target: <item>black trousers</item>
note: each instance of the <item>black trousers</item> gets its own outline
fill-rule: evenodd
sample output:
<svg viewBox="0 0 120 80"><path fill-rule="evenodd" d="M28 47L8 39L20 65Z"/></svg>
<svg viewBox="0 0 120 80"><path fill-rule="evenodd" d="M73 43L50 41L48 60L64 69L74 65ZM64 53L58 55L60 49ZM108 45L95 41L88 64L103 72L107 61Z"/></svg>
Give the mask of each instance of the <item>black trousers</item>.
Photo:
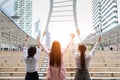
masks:
<svg viewBox="0 0 120 80"><path fill-rule="evenodd" d="M35 72L26 72L25 80L39 80L39 77L37 71Z"/></svg>
<svg viewBox="0 0 120 80"><path fill-rule="evenodd" d="M75 78L75 80L91 80L90 77L88 69L76 69Z"/></svg>

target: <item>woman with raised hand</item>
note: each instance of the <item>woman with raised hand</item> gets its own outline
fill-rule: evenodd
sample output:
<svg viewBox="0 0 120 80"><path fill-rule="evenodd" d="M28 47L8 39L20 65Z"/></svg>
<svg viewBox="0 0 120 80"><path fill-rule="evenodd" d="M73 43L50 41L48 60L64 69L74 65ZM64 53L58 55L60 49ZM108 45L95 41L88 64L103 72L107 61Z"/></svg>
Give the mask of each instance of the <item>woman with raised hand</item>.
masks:
<svg viewBox="0 0 120 80"><path fill-rule="evenodd" d="M64 52L65 54L67 50L72 43L72 39L75 37L71 36L71 40L67 46L65 47L67 48L61 49L61 45L60 45L59 41L55 40L56 41L53 41L51 49L49 49L46 47L41 43L40 44L44 50L46 54L48 54L49 61L48 62L47 78L47 80L65 80L66 79L65 72L66 71L65 68L64 62L63 59Z"/></svg>
<svg viewBox="0 0 120 80"><path fill-rule="evenodd" d="M26 73L25 80L39 80L38 71L38 60L40 56L41 49L40 48L40 41L37 37L37 44L38 48L37 48L34 46L27 47L27 41L29 40L29 36L26 36L26 40L25 38L24 43L23 51L24 59L26 67Z"/></svg>
<svg viewBox="0 0 120 80"><path fill-rule="evenodd" d="M93 48L92 49L89 54L86 54L86 49L87 49L85 45L81 44L78 45L78 51L74 51L73 54L75 57L76 69L75 76L75 80L90 80L90 77L88 69L90 62L91 58L94 56L96 48L98 47L98 43L100 42L101 38L101 36L100 36L97 41Z"/></svg>

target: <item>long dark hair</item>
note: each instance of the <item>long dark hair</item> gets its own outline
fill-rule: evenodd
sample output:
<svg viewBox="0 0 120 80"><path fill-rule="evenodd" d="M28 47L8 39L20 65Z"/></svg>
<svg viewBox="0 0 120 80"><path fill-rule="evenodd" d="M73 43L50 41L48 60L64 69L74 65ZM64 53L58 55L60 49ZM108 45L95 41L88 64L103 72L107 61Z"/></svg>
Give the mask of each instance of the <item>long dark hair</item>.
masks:
<svg viewBox="0 0 120 80"><path fill-rule="evenodd" d="M52 44L52 46L50 54L50 64L49 62L50 66L54 66L61 67L61 55L62 57L61 51L61 47L59 41L54 41Z"/></svg>
<svg viewBox="0 0 120 80"><path fill-rule="evenodd" d="M80 57L81 65L81 69L85 69L85 56L86 46L85 45L81 45L81 43L78 47L78 49L81 53Z"/></svg>
<svg viewBox="0 0 120 80"><path fill-rule="evenodd" d="M30 48L29 46L28 53L28 57L26 58L29 58L34 57L34 56L36 52L36 47L32 46Z"/></svg>

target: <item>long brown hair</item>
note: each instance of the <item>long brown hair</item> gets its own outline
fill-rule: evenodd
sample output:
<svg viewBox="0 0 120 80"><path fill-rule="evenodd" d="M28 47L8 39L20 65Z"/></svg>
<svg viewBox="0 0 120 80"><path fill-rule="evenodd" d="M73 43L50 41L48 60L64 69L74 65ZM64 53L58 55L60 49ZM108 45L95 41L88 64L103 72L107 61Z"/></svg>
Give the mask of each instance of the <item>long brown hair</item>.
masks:
<svg viewBox="0 0 120 80"><path fill-rule="evenodd" d="M80 57L81 65L81 69L85 69L85 56L86 46L81 44L78 46L78 49L81 53Z"/></svg>
<svg viewBox="0 0 120 80"><path fill-rule="evenodd" d="M61 65L61 55L62 57L61 51L61 47L59 41L54 41L52 44L52 46L50 54L50 64L49 62L50 66L55 66L56 65L58 67L62 66Z"/></svg>

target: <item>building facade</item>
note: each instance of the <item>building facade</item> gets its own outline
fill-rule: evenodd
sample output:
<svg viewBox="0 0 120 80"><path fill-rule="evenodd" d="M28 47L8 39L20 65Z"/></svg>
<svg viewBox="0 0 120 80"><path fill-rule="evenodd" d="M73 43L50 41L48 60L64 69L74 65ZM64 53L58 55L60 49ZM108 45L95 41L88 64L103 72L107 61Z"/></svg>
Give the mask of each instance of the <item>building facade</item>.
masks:
<svg viewBox="0 0 120 80"><path fill-rule="evenodd" d="M93 24L93 28L96 30L100 29L104 30L108 28L111 28L120 23L120 0L92 0L92 16L93 20L92 18Z"/></svg>
<svg viewBox="0 0 120 80"><path fill-rule="evenodd" d="M97 36L99 35L99 31L103 31L102 34L102 36L105 36L102 38L101 47L105 49L111 50L112 47L114 51L115 50L120 50L120 32L119 34L120 26L120 0L92 0L92 13L93 23L93 27L96 31L93 36L95 35Z"/></svg>
<svg viewBox="0 0 120 80"><path fill-rule="evenodd" d="M33 33L35 34L32 36L36 37L37 34L40 38L41 36L41 30L40 19L38 19L35 24L35 29Z"/></svg>
<svg viewBox="0 0 120 80"><path fill-rule="evenodd" d="M14 0L14 15L18 16L19 18L20 19L16 19L16 21L19 27L25 31L27 33L32 36L32 0Z"/></svg>

